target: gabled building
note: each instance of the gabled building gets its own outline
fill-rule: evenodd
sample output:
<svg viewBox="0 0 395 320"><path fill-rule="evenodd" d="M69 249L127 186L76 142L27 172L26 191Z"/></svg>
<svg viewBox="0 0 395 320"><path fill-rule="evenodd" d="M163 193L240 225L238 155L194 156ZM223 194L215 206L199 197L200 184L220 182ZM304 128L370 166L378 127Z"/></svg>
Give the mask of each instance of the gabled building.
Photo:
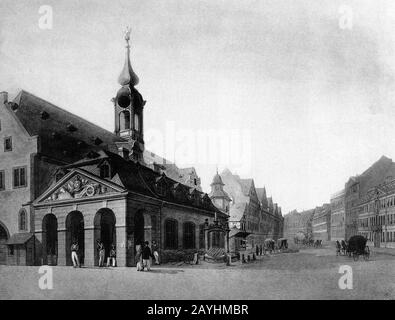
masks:
<svg viewBox="0 0 395 320"><path fill-rule="evenodd" d="M269 238L278 239L283 236L283 221L284 221L281 210L281 207L278 206L278 204L273 205L272 198L268 198L266 192L266 188L255 188L261 205L261 217L260 228L265 236L265 239Z"/></svg>
<svg viewBox="0 0 395 320"><path fill-rule="evenodd" d="M395 163L390 159L382 155L382 157L361 174L350 178L345 185L345 217L346 221L345 230L345 235L346 239L358 233L358 223L359 205L360 199L364 198L371 189L381 184L395 176Z"/></svg>
<svg viewBox="0 0 395 320"><path fill-rule="evenodd" d="M365 237L376 247L388 247L395 248L395 179L388 178L385 182L370 189L364 197L360 199L358 207L358 234L359 234Z"/></svg>
<svg viewBox="0 0 395 320"><path fill-rule="evenodd" d="M145 150L143 156L145 165L160 173L164 173L172 179L196 189L202 192L201 183L201 179L198 175L194 167L184 168L180 168L174 163L152 152Z"/></svg>
<svg viewBox="0 0 395 320"><path fill-rule="evenodd" d="M278 205L274 206L272 200L266 198L266 190L263 188L256 188L253 179L243 179L232 173L229 169L225 169L220 175L217 173L213 180L213 185L221 185L224 192L230 199L229 216L230 238L230 246L233 251L247 250L251 250L258 246L264 245L265 239L272 238L276 239L282 237L282 229L283 219L281 213L281 209Z"/></svg>
<svg viewBox="0 0 395 320"><path fill-rule="evenodd" d="M313 239L315 240L330 241L331 239L331 227L330 223L331 215L331 208L330 204L323 204L322 206L318 207L315 208L315 211L312 219L312 223Z"/></svg>
<svg viewBox="0 0 395 320"><path fill-rule="evenodd" d="M125 39L127 43L125 63L118 80L120 87L114 99L114 133L105 130L48 102L22 90L11 102L6 92L0 93L0 138L3 142L3 148L0 152L0 263L70 265L70 241L79 240L80 256L85 265L98 265L96 239L103 241L108 256L110 246L116 245L118 265L133 266L136 246L144 240L157 240L164 261L178 250L205 250L204 231L210 224L227 225L227 215L213 205L208 195L200 191L196 184L192 185L182 178L173 179L166 174L166 167L162 172L145 161L144 124L144 109L146 102L136 88L139 80L130 63L129 34ZM224 246L226 234L214 244ZM18 260L14 257L22 254L27 258Z"/></svg>

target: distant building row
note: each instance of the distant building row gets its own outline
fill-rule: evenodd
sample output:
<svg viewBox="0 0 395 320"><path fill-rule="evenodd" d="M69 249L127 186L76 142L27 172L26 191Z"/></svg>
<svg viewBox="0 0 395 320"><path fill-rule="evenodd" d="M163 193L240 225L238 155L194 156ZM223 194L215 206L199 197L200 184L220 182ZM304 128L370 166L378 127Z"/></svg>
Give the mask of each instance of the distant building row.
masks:
<svg viewBox="0 0 395 320"><path fill-rule="evenodd" d="M230 247L232 251L248 250L263 245L266 239L272 239L276 240L282 237L283 233L283 219L280 206L276 203L274 203L272 198L267 196L265 188L256 188L253 179L241 179L238 175L232 174L230 170L226 169L220 174L216 174L211 185L212 191L209 196L217 207L229 214L230 240Z"/></svg>
<svg viewBox="0 0 395 320"><path fill-rule="evenodd" d="M294 237L296 233L302 232L316 239L332 241L348 239L353 235L359 234L364 236L377 247L382 246L395 247L395 163L390 159L383 156L363 173L349 178L345 185L344 189L332 195L330 200L330 204L325 204L321 207L300 213L294 211L284 216L284 233L286 237Z"/></svg>

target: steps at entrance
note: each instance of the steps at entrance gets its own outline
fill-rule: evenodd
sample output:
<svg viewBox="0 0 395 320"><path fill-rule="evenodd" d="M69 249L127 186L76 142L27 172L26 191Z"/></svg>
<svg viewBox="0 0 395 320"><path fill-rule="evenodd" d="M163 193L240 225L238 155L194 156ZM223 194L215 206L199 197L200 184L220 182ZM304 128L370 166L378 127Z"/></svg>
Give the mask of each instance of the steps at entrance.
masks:
<svg viewBox="0 0 395 320"><path fill-rule="evenodd" d="M208 262L217 262L217 263L221 262L225 262L226 257L226 253L225 249L221 248L212 248L208 250L205 255L205 260Z"/></svg>

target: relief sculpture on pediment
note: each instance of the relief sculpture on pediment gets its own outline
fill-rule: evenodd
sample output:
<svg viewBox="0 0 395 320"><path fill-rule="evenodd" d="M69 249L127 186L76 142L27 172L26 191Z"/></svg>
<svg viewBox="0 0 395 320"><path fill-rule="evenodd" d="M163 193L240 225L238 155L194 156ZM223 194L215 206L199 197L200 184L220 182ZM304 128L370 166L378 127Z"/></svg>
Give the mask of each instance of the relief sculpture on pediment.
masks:
<svg viewBox="0 0 395 320"><path fill-rule="evenodd" d="M90 197L92 196L106 193L110 191L107 187L96 182L91 180L87 179L80 175L75 176L59 188L50 196L46 198L45 202L52 201L72 199L77 199L85 197Z"/></svg>

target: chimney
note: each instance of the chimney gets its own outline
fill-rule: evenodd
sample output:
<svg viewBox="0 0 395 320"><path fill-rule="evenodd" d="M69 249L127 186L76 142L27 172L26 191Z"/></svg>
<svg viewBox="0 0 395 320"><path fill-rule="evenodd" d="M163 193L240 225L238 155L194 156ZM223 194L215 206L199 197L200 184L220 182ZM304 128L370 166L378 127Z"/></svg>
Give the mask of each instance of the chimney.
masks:
<svg viewBox="0 0 395 320"><path fill-rule="evenodd" d="M125 159L125 160L129 160L129 150L123 147L119 147L118 150L118 155Z"/></svg>
<svg viewBox="0 0 395 320"><path fill-rule="evenodd" d="M0 103L3 103L4 104L8 102L8 92L3 91L1 92L0 93Z"/></svg>

